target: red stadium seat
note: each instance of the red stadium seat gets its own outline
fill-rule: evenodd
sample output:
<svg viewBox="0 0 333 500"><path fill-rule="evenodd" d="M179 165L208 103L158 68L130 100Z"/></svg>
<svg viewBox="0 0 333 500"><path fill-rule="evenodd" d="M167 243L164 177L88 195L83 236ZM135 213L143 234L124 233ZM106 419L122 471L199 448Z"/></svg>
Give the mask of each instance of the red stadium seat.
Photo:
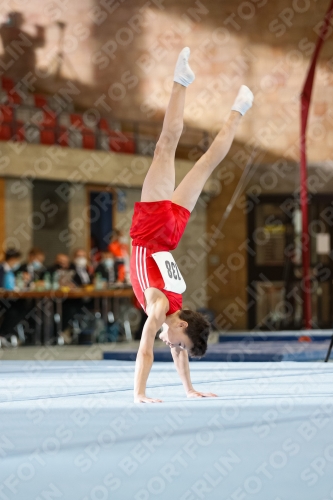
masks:
<svg viewBox="0 0 333 500"><path fill-rule="evenodd" d="M96 131L96 126L94 120L92 119L89 120L89 116L84 116L80 114L71 114L70 117L71 126L70 127L85 133L93 133L93 135Z"/></svg>
<svg viewBox="0 0 333 500"><path fill-rule="evenodd" d="M44 128L49 129L56 129L57 125L56 115L53 111L46 110L39 108L30 108L30 112L29 119L24 121L28 121L38 127L42 129ZM19 117L24 116L20 110L20 106L17 111L17 116Z"/></svg>
<svg viewBox="0 0 333 500"><path fill-rule="evenodd" d="M14 117L13 108L10 106L4 105L0 105L0 123L10 123L12 122Z"/></svg>
<svg viewBox="0 0 333 500"><path fill-rule="evenodd" d="M83 120L83 116L79 114L70 114L70 120L71 126L79 130L84 130L82 129L86 128Z"/></svg>
<svg viewBox="0 0 333 500"><path fill-rule="evenodd" d="M0 127L0 139L1 141L10 140L12 135L12 131L10 125L8 124L1 124Z"/></svg>
<svg viewBox="0 0 333 500"><path fill-rule="evenodd" d="M110 135L109 142L110 140L110 150L116 152L120 152L124 153L133 154L135 153L135 144L133 138L128 134L113 131Z"/></svg>
<svg viewBox="0 0 333 500"><path fill-rule="evenodd" d="M84 149L95 149L96 147L96 139L94 134L83 133L82 138L82 145Z"/></svg>
<svg viewBox="0 0 333 500"><path fill-rule="evenodd" d="M42 144L51 145L56 143L56 135L54 130L50 129L45 129L40 131L40 143Z"/></svg>
<svg viewBox="0 0 333 500"><path fill-rule="evenodd" d="M8 92L8 102L11 104L21 104L22 102L22 98L16 91L12 90Z"/></svg>
<svg viewBox="0 0 333 500"><path fill-rule="evenodd" d="M50 110L51 111L45 111L44 109L43 114L43 119L41 123L42 126L48 128L56 128L57 124L57 120L56 113Z"/></svg>
<svg viewBox="0 0 333 500"><path fill-rule="evenodd" d="M99 126L100 130L106 131L108 132L110 130L109 125L107 119L103 118L101 118L100 121Z"/></svg>
<svg viewBox="0 0 333 500"><path fill-rule="evenodd" d="M47 98L44 96L39 94L35 94L34 97L34 102L35 106L41 108L46 107L48 103L47 102Z"/></svg>
<svg viewBox="0 0 333 500"><path fill-rule="evenodd" d="M13 89L14 87L14 81L10 78L3 76L1 78L1 87L6 90L9 91Z"/></svg>
<svg viewBox="0 0 333 500"><path fill-rule="evenodd" d="M135 154L135 143L133 139L133 137L129 136L127 142L124 142L122 146L122 152L129 154Z"/></svg>

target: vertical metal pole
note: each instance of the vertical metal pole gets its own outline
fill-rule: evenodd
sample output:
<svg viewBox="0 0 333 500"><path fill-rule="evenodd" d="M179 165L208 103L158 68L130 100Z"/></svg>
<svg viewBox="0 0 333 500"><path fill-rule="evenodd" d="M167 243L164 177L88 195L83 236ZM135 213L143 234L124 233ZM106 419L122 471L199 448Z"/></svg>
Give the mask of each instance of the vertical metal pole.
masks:
<svg viewBox="0 0 333 500"><path fill-rule="evenodd" d="M304 118L305 114L303 110L308 108L307 107L302 94L301 103L301 132L300 171L300 204L302 216L302 256L303 278L303 321L306 329L311 329L311 292L310 269L310 238L308 228L308 200L307 177L306 145L306 128L307 118Z"/></svg>
<svg viewBox="0 0 333 500"><path fill-rule="evenodd" d="M303 88L301 96L301 126L300 149L300 202L302 214L302 254L304 301L303 315L304 325L306 329L311 329L311 293L310 270L310 238L308 228L308 199L307 176L306 141L306 131L313 84L316 65L321 47L326 37L333 9L333 0L331 0L329 7L322 24L320 33L308 72Z"/></svg>

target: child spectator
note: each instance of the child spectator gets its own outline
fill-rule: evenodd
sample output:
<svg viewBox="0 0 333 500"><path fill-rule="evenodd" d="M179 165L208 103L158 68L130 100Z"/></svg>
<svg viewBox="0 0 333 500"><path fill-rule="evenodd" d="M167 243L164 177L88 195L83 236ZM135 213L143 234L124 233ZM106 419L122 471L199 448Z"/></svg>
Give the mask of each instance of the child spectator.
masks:
<svg viewBox="0 0 333 500"><path fill-rule="evenodd" d="M108 250L113 253L116 259L116 263L118 267L118 281L130 283L129 276L129 250L127 242L127 238L121 230L115 229L112 234L110 243L108 247Z"/></svg>
<svg viewBox="0 0 333 500"><path fill-rule="evenodd" d="M15 286L15 272L20 266L21 252L13 248L9 248L5 253L5 257L4 261L0 263L0 287L9 290L13 290Z"/></svg>

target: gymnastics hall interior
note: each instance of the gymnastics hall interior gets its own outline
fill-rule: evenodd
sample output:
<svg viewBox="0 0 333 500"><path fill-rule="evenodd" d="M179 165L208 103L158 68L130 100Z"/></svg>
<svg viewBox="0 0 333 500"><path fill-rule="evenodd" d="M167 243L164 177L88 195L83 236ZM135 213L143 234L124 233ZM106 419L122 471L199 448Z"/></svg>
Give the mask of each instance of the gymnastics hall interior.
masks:
<svg viewBox="0 0 333 500"><path fill-rule="evenodd" d="M124 0L31 0L27 2L13 0L2 7L0 27L0 500L171 500L333 500L333 443L330 431L333 421L332 325L333 321L333 159L333 0ZM161 404L133 403L135 362L146 317L134 295L128 268L132 248L129 234L135 203L140 201L142 185L153 158L172 87L172 75L179 52L187 46L191 48L190 64L197 77L187 90L183 131L175 156L176 186L208 149L223 124L241 85L246 84L254 94L253 106L243 118L229 152L206 183L178 246L172 253L186 284L183 307L201 312L211 324L207 353L199 359L190 357L191 380L196 391L214 394L218 397L188 398L173 363L170 349L156 335L154 361L147 383L147 396L163 400Z"/></svg>

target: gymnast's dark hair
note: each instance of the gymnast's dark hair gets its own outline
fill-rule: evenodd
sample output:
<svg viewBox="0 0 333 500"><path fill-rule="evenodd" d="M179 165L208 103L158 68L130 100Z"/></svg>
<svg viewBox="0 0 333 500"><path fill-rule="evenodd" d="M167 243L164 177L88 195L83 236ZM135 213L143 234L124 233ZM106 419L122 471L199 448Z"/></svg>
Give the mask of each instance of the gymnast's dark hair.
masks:
<svg viewBox="0 0 333 500"><path fill-rule="evenodd" d="M193 344L193 346L189 353L191 357L201 358L206 352L207 348L207 342L210 330L210 325L206 318L200 313L190 310L185 309L180 311L179 318L187 322L188 326L185 330L185 332L191 340Z"/></svg>

